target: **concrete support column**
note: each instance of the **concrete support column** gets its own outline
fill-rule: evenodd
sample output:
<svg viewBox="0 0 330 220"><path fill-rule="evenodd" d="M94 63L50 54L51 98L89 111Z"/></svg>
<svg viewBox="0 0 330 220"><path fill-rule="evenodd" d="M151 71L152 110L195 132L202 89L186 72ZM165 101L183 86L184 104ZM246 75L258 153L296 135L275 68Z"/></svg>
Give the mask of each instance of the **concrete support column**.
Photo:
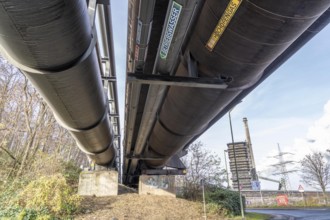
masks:
<svg viewBox="0 0 330 220"><path fill-rule="evenodd" d="M82 196L94 196L94 195L98 197L106 196L110 196L117 195L118 193L118 172L116 171L81 171L79 179L78 194Z"/></svg>
<svg viewBox="0 0 330 220"><path fill-rule="evenodd" d="M159 195L176 197L175 176L171 175L141 175L139 179L139 194L142 195Z"/></svg>

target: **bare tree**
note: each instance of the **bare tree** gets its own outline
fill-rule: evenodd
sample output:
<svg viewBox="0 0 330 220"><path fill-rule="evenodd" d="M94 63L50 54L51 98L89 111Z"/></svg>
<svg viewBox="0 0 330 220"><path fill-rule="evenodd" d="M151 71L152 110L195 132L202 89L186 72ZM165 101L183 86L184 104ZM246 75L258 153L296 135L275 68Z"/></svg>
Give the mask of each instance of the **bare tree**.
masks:
<svg viewBox="0 0 330 220"><path fill-rule="evenodd" d="M300 163L301 163L301 168L302 166L301 173L302 181L313 188L320 187L323 193L326 203L327 205L328 203L327 201L326 190L330 182L330 166L329 162L325 160L324 154L320 152L314 152L314 153L306 155Z"/></svg>
<svg viewBox="0 0 330 220"><path fill-rule="evenodd" d="M47 154L52 155L61 160L68 161L70 160L78 165L86 164L87 158L77 147L75 141L65 129L59 126L56 122L52 112L44 102L38 92L34 89L21 72L6 61L0 55L0 166L8 168L3 173L4 169L0 172L0 179L15 177L20 177L23 172L29 170L31 164L37 157L39 151Z"/></svg>
<svg viewBox="0 0 330 220"><path fill-rule="evenodd" d="M17 83L17 81L19 73L18 69L15 68L6 61L0 57L0 107L0 123L2 122L2 118L5 106L12 98L11 96L12 94L11 90L13 90Z"/></svg>
<svg viewBox="0 0 330 220"><path fill-rule="evenodd" d="M219 156L212 152L203 149L203 143L199 141L190 145L188 155L183 158L182 159L187 168L187 172L186 175L178 178L179 185L181 185L182 189L183 196L190 199L198 199L200 193L201 181L203 180L205 185L210 185L214 186L221 187L226 178L224 178L225 170L221 166L221 160Z"/></svg>

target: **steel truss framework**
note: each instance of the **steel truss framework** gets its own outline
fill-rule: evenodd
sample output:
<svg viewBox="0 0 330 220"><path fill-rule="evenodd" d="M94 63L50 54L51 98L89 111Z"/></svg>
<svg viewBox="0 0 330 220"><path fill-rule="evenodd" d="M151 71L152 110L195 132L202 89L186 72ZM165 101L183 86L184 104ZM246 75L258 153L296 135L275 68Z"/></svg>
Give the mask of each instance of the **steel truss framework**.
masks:
<svg viewBox="0 0 330 220"><path fill-rule="evenodd" d="M87 2L88 6L88 11L92 26L93 24L94 35L97 41L95 46L98 57L98 59L101 75L102 80L105 93L108 100L108 116L112 126L114 133L114 146L117 152L116 156L115 165L118 170L119 174L119 181L121 181L122 171L121 167L122 162L121 155L121 133L120 129L119 108L117 86L117 79L115 67L114 50L112 30L111 10L110 1L108 0L91 0Z"/></svg>

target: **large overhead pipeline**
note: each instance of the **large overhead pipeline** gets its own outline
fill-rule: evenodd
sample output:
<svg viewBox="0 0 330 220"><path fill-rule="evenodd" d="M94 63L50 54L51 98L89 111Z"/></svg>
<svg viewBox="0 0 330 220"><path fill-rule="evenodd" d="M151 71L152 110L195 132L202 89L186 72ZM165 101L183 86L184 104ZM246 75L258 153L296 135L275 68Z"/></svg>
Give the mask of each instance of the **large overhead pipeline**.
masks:
<svg viewBox="0 0 330 220"><path fill-rule="evenodd" d="M184 54L185 59L181 61L175 75L180 76L192 76L191 71L197 72L199 77L214 78L222 78L229 85L226 90L192 88L171 87L168 92L163 104L158 113L158 117L149 137L149 155L165 158L162 160L146 160L147 165L151 167L163 167L169 158L178 152L197 136L206 130L216 117L229 109L226 108L236 102L237 97L243 98L242 94L257 83L267 74L265 70L272 65L274 60L284 53L290 53L287 49L291 50L290 45L295 44L295 40L304 35L309 27L318 22L317 20L330 6L330 0L317 1L309 0L294 0L290 1L282 0L275 1L271 0L260 1L256 0L246 0L242 1L236 12L229 7L230 12L225 12L229 1L206 0L196 25ZM232 19L225 28L218 41L211 49L209 43L223 13L232 13ZM194 63L194 69L189 68L190 62Z"/></svg>
<svg viewBox="0 0 330 220"><path fill-rule="evenodd" d="M107 102L102 85L99 64L95 48L95 38L91 26L85 1L57 0L32 0L28 1L14 0L5 0L0 2L0 38L1 52L6 58L19 67L40 93L52 110L58 122L69 131L76 141L79 147L83 151L98 164L107 165L113 161L115 154L113 143L114 135L107 114Z"/></svg>

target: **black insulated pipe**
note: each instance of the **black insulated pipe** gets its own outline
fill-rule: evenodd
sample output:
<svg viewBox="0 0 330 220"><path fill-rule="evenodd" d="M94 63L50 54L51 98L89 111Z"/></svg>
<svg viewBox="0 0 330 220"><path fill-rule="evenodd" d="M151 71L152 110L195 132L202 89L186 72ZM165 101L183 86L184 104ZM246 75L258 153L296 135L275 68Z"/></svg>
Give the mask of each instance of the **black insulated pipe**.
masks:
<svg viewBox="0 0 330 220"><path fill-rule="evenodd" d="M114 135L107 114L107 103L100 76L97 54L94 48L95 42L87 10L86 1L56 0L46 0L42 1L36 0L27 1L15 0L0 1L0 37L1 53L14 64L19 67L41 94L44 99L53 111L57 121L71 133L80 148L99 165L107 165L113 161L115 154L113 143Z"/></svg>
<svg viewBox="0 0 330 220"><path fill-rule="evenodd" d="M242 98L240 94L252 87L262 79L264 72L273 62L279 56L296 41L298 37L304 35L309 27L330 7L330 0L315 1L311 0L295 0L291 1L281 0L277 1L267 0L263 1L253 0L247 0L243 1L219 40L212 52L205 47L227 6L229 1L207 0L203 7L198 21L187 48L184 52L186 58L188 53L196 61L198 77L223 78L231 79L227 90L171 87L159 112L159 117L150 135L148 155L165 158L162 160L150 160L145 162L151 167L163 167L168 159L179 151L208 128L211 123L221 112L228 111L227 107L236 101L236 97ZM183 60L176 72L176 76L190 76L187 65L188 60Z"/></svg>

